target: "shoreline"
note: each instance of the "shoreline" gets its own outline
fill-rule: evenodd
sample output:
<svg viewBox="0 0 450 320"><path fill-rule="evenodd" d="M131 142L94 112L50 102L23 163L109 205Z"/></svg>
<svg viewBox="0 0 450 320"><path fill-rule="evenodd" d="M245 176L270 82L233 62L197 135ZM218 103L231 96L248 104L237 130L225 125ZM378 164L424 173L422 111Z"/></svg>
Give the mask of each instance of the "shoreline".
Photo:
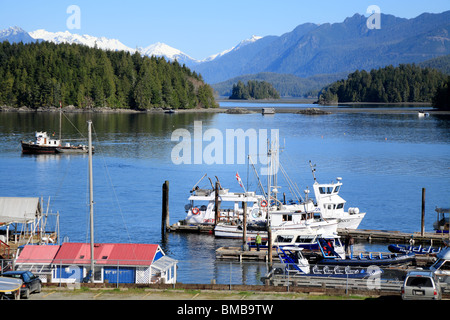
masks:
<svg viewBox="0 0 450 320"><path fill-rule="evenodd" d="M431 104L415 103L386 103L382 104L378 103L343 103L336 105L319 105L317 104L310 108L282 106L284 107L274 107L276 113L291 113L295 114L308 109L317 109L327 114L348 113L365 113L388 114L413 114L417 113L419 108L424 111L432 115L450 115L450 111L434 109ZM231 102L242 102L241 106L211 108L203 109L199 108L189 109L175 109L175 114L180 113L224 113L237 114L260 113L262 107L258 106L245 106L255 101L250 101L228 100ZM73 106L67 106L62 108L63 113L92 113L115 114L119 113L138 114L165 114L170 109L157 108L146 110L122 109L115 109L106 107L89 109L79 109ZM15 108L17 107L0 106L0 113L5 113L9 112L14 113L50 113L59 112L59 107L40 107L36 109L25 107ZM256 103L275 103L274 99L270 101L266 100L263 102ZM232 112L236 109L244 110L249 112ZM290 100L279 104L289 104L294 102ZM298 101L297 104L310 104L308 103Z"/></svg>

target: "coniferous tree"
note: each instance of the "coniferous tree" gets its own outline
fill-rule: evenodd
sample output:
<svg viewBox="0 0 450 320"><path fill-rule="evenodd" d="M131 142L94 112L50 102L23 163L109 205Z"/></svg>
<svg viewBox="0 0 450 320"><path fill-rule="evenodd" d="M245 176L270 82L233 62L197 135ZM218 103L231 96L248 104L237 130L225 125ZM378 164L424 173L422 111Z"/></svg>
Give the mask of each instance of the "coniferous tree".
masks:
<svg viewBox="0 0 450 320"><path fill-rule="evenodd" d="M203 82L201 76L176 62L168 62L164 58L150 57L143 57L138 53L106 51L81 45L71 44L56 44L48 42L11 44L6 41L0 44L0 104L16 107L26 106L34 108L45 106L58 106L60 101L65 105L73 105L80 108L102 107L146 109L156 107L185 108L194 108L200 106L200 94L202 107L217 107L211 88Z"/></svg>

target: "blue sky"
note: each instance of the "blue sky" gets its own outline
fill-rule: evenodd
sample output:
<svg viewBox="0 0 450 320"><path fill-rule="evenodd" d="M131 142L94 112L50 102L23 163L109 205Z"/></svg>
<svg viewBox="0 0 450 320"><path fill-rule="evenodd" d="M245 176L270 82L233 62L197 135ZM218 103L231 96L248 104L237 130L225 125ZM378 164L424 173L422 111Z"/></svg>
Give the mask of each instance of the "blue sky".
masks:
<svg viewBox="0 0 450 320"><path fill-rule="evenodd" d="M405 18L413 18L424 12L439 13L450 9L450 0L389 0L327 0L323 1L283 0L274 1L270 0L174 0L170 1L140 0L119 1L115 0L26 0L0 0L0 29L5 29L11 26L18 26L28 31L43 29L54 32L67 30L73 33L86 34L117 39L129 47L145 47L156 42L163 42L184 52L194 58L201 59L234 46L242 40L253 36L280 35L290 31L300 24L308 22L318 23L335 22L342 22L345 18L357 13L369 16L366 12L369 5L377 5L383 13ZM67 13L67 8L71 5L77 5L80 9L81 29L68 29L67 20L72 15Z"/></svg>

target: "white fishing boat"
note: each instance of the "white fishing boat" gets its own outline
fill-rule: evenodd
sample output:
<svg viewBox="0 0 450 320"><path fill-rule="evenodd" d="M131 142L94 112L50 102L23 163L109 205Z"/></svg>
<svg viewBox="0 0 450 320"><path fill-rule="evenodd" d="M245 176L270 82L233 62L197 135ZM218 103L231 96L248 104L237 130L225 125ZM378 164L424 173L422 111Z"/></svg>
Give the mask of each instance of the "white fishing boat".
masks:
<svg viewBox="0 0 450 320"><path fill-rule="evenodd" d="M218 188L217 197L216 196L216 189L209 178L211 185L211 189L202 189L197 186L202 179L206 177L206 173L191 191L191 196L188 198L189 202L185 207L187 215L183 222L188 225L212 225L216 224L216 201L217 199L219 210L217 223L226 223L235 226L241 224L244 218L244 214L242 206L243 201L247 204L247 222L251 224L254 223L265 223L266 219L266 215L263 209L265 201L263 196L256 195L254 192L232 192L221 187Z"/></svg>
<svg viewBox="0 0 450 320"><path fill-rule="evenodd" d="M357 229L366 214L365 212L360 212L360 209L356 207L351 207L346 211L344 209L346 202L339 194L342 184L342 178L339 176L335 182L324 184L319 183L316 178L314 173L315 171L314 166L310 163L314 180L313 186L317 207L321 212L323 219L327 220L332 219L337 219L338 223L338 228Z"/></svg>

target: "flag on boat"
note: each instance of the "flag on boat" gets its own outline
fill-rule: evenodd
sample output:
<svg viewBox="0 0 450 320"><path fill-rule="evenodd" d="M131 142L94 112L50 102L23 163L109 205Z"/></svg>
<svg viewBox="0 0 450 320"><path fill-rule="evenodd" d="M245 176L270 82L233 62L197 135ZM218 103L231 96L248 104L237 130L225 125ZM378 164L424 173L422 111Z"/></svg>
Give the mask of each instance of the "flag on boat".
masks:
<svg viewBox="0 0 450 320"><path fill-rule="evenodd" d="M237 171L236 176L236 178L239 184L244 190L245 192L245 189L243 185L242 181Z"/></svg>

